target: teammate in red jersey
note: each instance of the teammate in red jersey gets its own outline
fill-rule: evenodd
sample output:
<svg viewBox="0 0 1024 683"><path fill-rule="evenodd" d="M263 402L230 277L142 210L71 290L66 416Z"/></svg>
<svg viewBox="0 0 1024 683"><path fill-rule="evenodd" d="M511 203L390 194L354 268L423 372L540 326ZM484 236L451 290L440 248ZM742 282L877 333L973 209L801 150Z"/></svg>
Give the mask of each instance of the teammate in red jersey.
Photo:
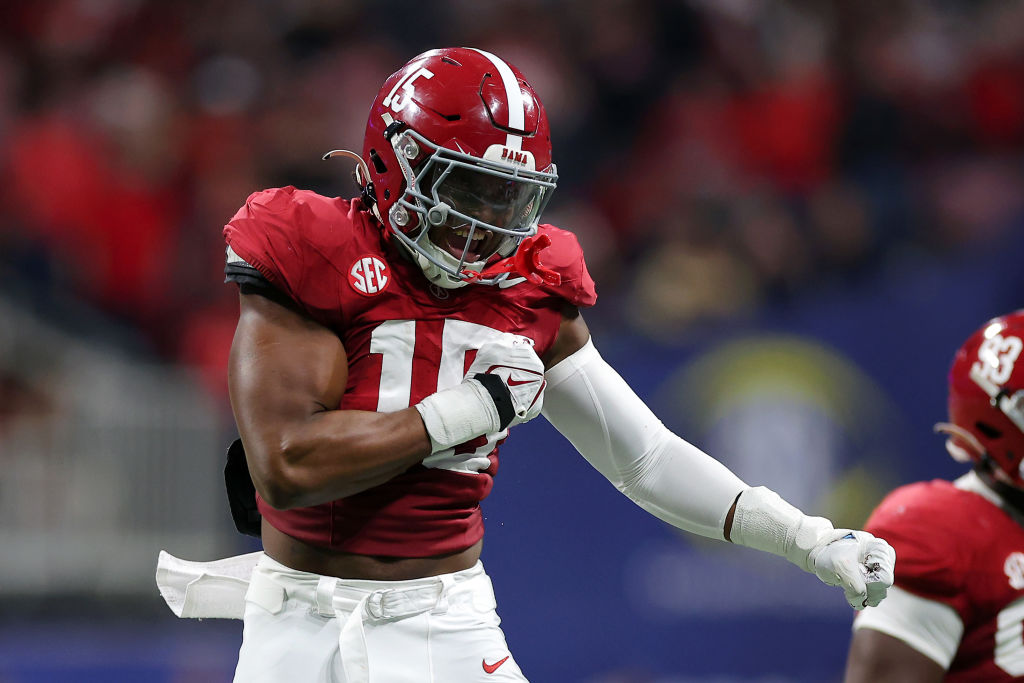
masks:
<svg viewBox="0 0 1024 683"><path fill-rule="evenodd" d="M891 541L900 556L900 569L885 604L862 611L855 620L846 674L846 683L998 682L1024 679L1024 483L1022 464L1024 453L1024 310L985 322L956 353L949 376L949 423L937 424L937 429L948 434L947 449L956 460L975 463L972 471L953 482L937 480L907 485L892 492L871 515L866 529Z"/></svg>
<svg viewBox="0 0 1024 683"><path fill-rule="evenodd" d="M647 511L681 528L781 555L830 584L840 586L854 607L879 603L891 583L895 555L885 541L802 514L765 487L749 487L719 463L669 431L600 356L579 311L597 299L575 236L538 220L557 181L544 107L520 72L492 53L458 47L424 52L388 79L371 107L362 154L333 152L356 159L360 198L329 198L289 187L255 193L226 226L227 277L240 285L241 312L230 361L230 396L248 467L237 468L243 450L235 445L228 468L232 507L241 527L256 523L266 551L210 563L188 563L162 553L157 579L166 600L179 616L242 617L245 625L236 681L525 681L502 636L490 583L479 560L483 532L480 503L490 491L498 465L498 448L509 428L543 414L600 472Z"/></svg>

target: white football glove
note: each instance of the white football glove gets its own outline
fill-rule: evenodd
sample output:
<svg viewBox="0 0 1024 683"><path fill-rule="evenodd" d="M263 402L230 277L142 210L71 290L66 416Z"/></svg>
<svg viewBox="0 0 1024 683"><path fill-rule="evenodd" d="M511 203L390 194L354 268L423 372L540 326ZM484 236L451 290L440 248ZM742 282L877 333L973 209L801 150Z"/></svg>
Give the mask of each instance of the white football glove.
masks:
<svg viewBox="0 0 1024 683"><path fill-rule="evenodd" d="M501 379L511 398L514 416L505 426L509 427L526 422L540 415L543 404L543 396L546 385L543 363L534 350L534 340L524 336L504 332L498 339L489 342L479 350L467 373L466 378L472 378L479 373L495 375Z"/></svg>
<svg viewBox="0 0 1024 683"><path fill-rule="evenodd" d="M847 600L855 610L878 605L884 598L894 579L895 551L887 542L866 532L837 529L826 518L806 516L765 486L744 490L738 498L730 537L733 542L782 556L806 571L813 573L827 585L842 587Z"/></svg>
<svg viewBox="0 0 1024 683"><path fill-rule="evenodd" d="M894 580L895 551L887 542L867 532L838 529L827 534L810 552L808 558L818 579L831 586L841 586L850 605L858 610L868 606L875 607L884 599Z"/></svg>
<svg viewBox="0 0 1024 683"><path fill-rule="evenodd" d="M533 341L524 336L502 333L496 340L490 341L479 350L461 385L433 393L414 406L419 411L431 441L433 454L466 442L481 435L504 431L508 427L528 421L540 414L545 386L543 363L534 351Z"/></svg>

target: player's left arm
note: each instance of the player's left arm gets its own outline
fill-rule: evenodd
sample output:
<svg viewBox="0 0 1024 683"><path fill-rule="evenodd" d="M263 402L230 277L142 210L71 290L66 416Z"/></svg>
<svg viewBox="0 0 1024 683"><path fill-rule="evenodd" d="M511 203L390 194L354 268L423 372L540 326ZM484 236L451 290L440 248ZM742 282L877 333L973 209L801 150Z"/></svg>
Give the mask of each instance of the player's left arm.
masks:
<svg viewBox="0 0 1024 683"><path fill-rule="evenodd" d="M556 341L544 357L547 385L543 415L586 459L628 497L653 515L679 528L708 537L725 540L780 555L829 584L841 586L849 603L856 609L880 603L892 583L895 555L890 545L866 532L834 528L829 519L807 516L766 487L749 487L724 465L668 430L614 369L605 362L592 343L587 325L575 307L565 310Z"/></svg>

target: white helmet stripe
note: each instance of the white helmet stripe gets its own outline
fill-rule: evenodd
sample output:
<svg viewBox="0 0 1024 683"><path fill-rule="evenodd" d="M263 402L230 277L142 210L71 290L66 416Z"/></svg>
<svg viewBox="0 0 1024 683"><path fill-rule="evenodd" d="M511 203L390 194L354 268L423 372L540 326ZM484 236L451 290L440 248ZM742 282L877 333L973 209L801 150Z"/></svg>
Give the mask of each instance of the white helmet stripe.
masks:
<svg viewBox="0 0 1024 683"><path fill-rule="evenodd" d="M495 66L503 82L507 98L509 119L508 126L512 129L525 130L525 108L520 88L516 78L508 64L495 55L485 51L474 48L470 48L488 58ZM505 146L515 150L521 150L522 137L508 133Z"/></svg>

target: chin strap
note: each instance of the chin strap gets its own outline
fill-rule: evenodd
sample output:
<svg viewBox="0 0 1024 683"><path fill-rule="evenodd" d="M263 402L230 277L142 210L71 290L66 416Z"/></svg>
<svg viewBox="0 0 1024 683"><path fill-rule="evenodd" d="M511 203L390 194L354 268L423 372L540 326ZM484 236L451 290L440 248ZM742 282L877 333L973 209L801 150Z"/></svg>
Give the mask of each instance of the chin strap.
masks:
<svg viewBox="0 0 1024 683"><path fill-rule="evenodd" d="M531 283L558 286L562 282L560 274L544 266L540 260L540 253L551 244L550 236L546 235L536 235L523 240L514 254L493 264L479 272L468 270L461 271L461 276L471 283L505 273L515 273L525 278Z"/></svg>

